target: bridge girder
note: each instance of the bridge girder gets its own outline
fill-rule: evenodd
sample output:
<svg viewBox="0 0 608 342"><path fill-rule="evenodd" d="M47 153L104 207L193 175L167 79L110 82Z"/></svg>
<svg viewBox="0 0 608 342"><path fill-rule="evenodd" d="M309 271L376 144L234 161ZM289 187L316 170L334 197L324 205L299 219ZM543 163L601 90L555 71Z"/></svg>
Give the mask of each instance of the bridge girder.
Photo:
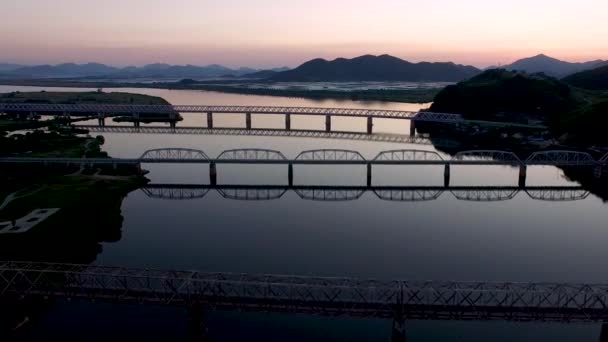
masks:
<svg viewBox="0 0 608 342"><path fill-rule="evenodd" d="M271 275L257 275L187 271L167 271L85 265L74 265L16 262L1 262L0 267L0 295L36 295L98 301L144 303L160 305L188 305L195 303L211 308L285 312L327 315L346 315L368 317L393 318L396 311L402 313L406 319L551 321L564 322L604 322L608 317L608 284L515 283L418 281L391 281Z"/></svg>

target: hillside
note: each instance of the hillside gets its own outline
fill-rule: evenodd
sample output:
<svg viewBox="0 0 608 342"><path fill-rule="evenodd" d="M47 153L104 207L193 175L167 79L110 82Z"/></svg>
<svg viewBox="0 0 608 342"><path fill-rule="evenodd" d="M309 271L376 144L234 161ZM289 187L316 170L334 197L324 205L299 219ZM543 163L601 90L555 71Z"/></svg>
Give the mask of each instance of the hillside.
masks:
<svg viewBox="0 0 608 342"><path fill-rule="evenodd" d="M438 112L460 113L466 118L470 119L512 122L543 121L556 136L560 136L569 142L589 143L608 143L608 138L603 131L608 119L605 114L608 110L608 98L599 93L574 88L563 82L543 74L529 74L498 69L488 70L473 78L445 88L436 96L430 110Z"/></svg>
<svg viewBox="0 0 608 342"><path fill-rule="evenodd" d="M292 70L281 72L273 76L268 80L275 81L319 82L362 81L405 81L418 82L422 81L435 82L457 82L477 74L481 71L475 67L459 65L452 63L430 63L426 62L416 63L411 63L392 56L386 55L378 56L367 55L351 59L340 58L332 61L321 59L311 60Z"/></svg>
<svg viewBox="0 0 608 342"><path fill-rule="evenodd" d="M598 60L580 63L573 63L564 61L547 56L543 54L542 54L528 58L521 59L509 65L501 67L507 70L516 71L523 71L527 73L544 73L550 76L561 78L571 74L590 69L595 68L601 65L608 63L607 61Z"/></svg>
<svg viewBox="0 0 608 342"><path fill-rule="evenodd" d="M531 117L542 120L549 119L557 113L576 107L576 102L569 86L553 78L540 74L532 75L500 69L492 69L468 80L454 85L448 86L437 95L431 109L431 111L460 113L469 118L491 120L512 120L515 116L519 119L526 117Z"/></svg>
<svg viewBox="0 0 608 342"><path fill-rule="evenodd" d="M608 90L608 65L602 67L590 70L585 71L571 75L563 79L563 81L571 85L582 88L586 89L597 90Z"/></svg>

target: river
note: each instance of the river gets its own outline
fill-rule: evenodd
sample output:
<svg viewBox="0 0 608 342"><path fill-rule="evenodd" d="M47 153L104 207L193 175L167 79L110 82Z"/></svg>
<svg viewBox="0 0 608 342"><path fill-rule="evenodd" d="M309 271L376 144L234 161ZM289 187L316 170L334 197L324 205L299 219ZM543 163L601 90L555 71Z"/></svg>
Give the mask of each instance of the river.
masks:
<svg viewBox="0 0 608 342"><path fill-rule="evenodd" d="M180 201L152 198L142 190L130 193L122 205L123 224L121 241L104 244L95 262L99 264L152 268L233 272L355 277L359 278L425 280L608 283L608 274L602 271L608 256L607 212L605 201L590 193L580 200L557 202L534 199L524 191L504 195L511 200L486 202L462 200L467 194L445 191L432 200L414 202L385 200L373 192L353 195L358 199L346 201L312 201L291 190L274 200L249 201L226 198L231 195L212 190L202 198ZM106 151L113 157L137 157L151 148L185 147L203 150L208 156L215 156L228 149L255 148L278 150L290 158L310 149L345 149L357 151L369 160L382 151L398 149L418 149L442 153L429 144L400 144L362 141L281 137L203 135L165 135L104 133ZM246 337L245 330L265 340L387 340L390 322L373 320L327 319L295 316L289 319L274 315L246 315L219 313L210 317L218 341ZM408 322L408 336L414 341L580 341L597 339L599 328L593 325ZM172 104L246 105L378 108L416 110L426 106L417 104L315 100L163 89L121 89L118 91L139 93L163 97ZM365 167L339 166L296 166L294 183L301 185L365 185ZM443 181L443 166L387 166L374 168L373 185L441 185ZM518 186L518 169L499 166L452 166L451 186ZM249 166L227 165L218 167L218 184L287 184L287 169L280 166ZM208 166L145 165L152 183L205 184L209 182ZM529 167L526 182L527 186L579 186L556 167ZM376 119L374 131L408 134L409 122ZM334 130L366 131L364 119L334 119ZM322 129L324 118L292 118L293 128ZM255 117L253 127L282 128L283 117ZM205 126L205 115L186 114L178 126ZM216 119L215 126L244 127L244 116ZM171 310L159 309L147 319L172 320ZM0 92L41 90L37 87L0 86ZM40 331L52 334L54 317L41 322ZM59 317L73 314L70 305L57 309ZM101 310L113 310L103 305Z"/></svg>

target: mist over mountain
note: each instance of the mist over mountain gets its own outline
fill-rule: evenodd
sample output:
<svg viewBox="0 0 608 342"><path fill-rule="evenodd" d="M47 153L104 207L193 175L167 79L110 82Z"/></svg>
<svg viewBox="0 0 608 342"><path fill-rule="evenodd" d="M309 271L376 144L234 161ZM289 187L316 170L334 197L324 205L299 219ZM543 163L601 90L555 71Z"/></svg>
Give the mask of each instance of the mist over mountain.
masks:
<svg viewBox="0 0 608 342"><path fill-rule="evenodd" d="M149 64L141 67L131 66L120 68L97 63L78 64L70 63L54 65L23 66L12 64L0 64L0 77L9 78L79 78L88 77L118 79L147 78L209 78L229 76L239 77L243 75L254 73L260 71L259 69L248 68L244 67L237 69L233 69L216 64L204 66L186 65L173 65L161 63ZM282 71L285 69L278 69Z"/></svg>
<svg viewBox="0 0 608 342"><path fill-rule="evenodd" d="M539 73L541 72L551 76L560 78L582 71L595 68L605 64L608 65L608 61L598 60L580 63L573 63L564 61L541 54L527 58L521 59L509 65L500 67L501 68L514 71L523 71L529 73Z"/></svg>
<svg viewBox="0 0 608 342"><path fill-rule="evenodd" d="M480 70L471 66L458 65L450 62L446 63L431 63L427 62L413 63L388 55L375 56L371 55L365 55L351 59L339 58L332 61L321 59L314 59L305 63L294 69L278 73L269 79L273 81L297 81L301 82L318 81L408 81L415 82L420 81L439 82L443 81L448 82L460 81L478 74Z"/></svg>

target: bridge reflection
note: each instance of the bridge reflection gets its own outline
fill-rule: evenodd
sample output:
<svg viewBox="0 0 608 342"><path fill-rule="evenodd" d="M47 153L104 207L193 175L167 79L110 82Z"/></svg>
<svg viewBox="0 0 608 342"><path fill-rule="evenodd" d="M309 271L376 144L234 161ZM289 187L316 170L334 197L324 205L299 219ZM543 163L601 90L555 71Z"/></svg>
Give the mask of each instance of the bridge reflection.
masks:
<svg viewBox="0 0 608 342"><path fill-rule="evenodd" d="M524 193L533 200L550 201L570 201L585 200L591 193L580 186L532 186L526 187L504 186L353 186L313 185L254 185L240 184L236 185L186 184L149 184L141 189L149 198L172 200L191 200L204 198L212 189L224 198L236 200L264 201L281 199L287 192L293 191L300 199L319 201L350 201L359 199L366 193L371 192L379 199L387 201L408 202L416 202L438 200L445 192L449 193L458 200L484 202L506 201L514 198L520 193Z"/></svg>

